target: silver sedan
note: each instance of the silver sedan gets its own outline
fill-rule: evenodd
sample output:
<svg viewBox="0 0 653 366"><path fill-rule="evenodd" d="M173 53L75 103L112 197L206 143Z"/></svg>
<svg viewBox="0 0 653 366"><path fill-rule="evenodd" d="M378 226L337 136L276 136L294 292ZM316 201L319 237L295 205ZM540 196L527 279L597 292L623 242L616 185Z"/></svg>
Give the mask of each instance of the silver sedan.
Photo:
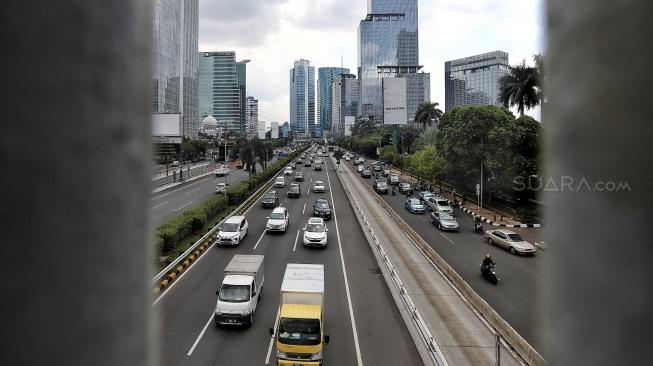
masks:
<svg viewBox="0 0 653 366"><path fill-rule="evenodd" d="M510 254L515 254L534 255L536 250L532 244L526 241L518 234L512 231L503 229L486 230L484 236L490 245L496 244L509 250Z"/></svg>

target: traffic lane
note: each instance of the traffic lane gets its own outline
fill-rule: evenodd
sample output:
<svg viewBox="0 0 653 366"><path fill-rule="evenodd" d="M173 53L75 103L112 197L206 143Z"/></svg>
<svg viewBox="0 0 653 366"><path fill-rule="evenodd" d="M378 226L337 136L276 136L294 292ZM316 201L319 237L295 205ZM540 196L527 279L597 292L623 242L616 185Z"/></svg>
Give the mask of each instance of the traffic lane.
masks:
<svg viewBox="0 0 653 366"><path fill-rule="evenodd" d="M397 193L396 197L390 194L382 196L393 208L451 267L523 337L537 349L541 349L541 341L537 339L538 328L536 320L541 310L539 305L541 284L544 279L543 262L546 254L540 251L533 257L516 256L501 248L488 245L480 234L474 233L472 217L456 208L455 214L461 228L460 232L442 232L430 223L430 213L420 214L411 214L404 207L405 195ZM490 253L497 264L497 273L500 280L499 285L492 285L480 275L480 264L484 256ZM374 179L363 179L370 187ZM491 228L486 224L486 229Z"/></svg>
<svg viewBox="0 0 653 366"><path fill-rule="evenodd" d="M364 364L371 365L422 365L421 359L402 317L382 275L377 274L378 265L365 236L358 222L340 181L335 172L330 171L331 186L338 215L339 230L341 235L343 251L362 355Z"/></svg>

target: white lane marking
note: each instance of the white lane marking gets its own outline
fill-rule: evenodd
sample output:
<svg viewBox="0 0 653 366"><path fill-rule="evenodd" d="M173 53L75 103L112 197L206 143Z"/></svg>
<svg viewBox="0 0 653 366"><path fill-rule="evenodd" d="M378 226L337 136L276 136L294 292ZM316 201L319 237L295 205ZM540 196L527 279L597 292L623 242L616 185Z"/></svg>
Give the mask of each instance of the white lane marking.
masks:
<svg viewBox="0 0 653 366"><path fill-rule="evenodd" d="M273 342L274 344L275 335L273 334L271 337L266 357L265 364L266 365L270 364L269 363L272 350ZM272 332L275 333L278 325L279 315L280 311L280 307L278 307L278 309L273 330L275 330Z"/></svg>
<svg viewBox="0 0 653 366"><path fill-rule="evenodd" d="M203 336L210 323L213 321L215 313L214 315L213 311L210 317L207 322L198 336L190 349L187 354L187 356L191 356L191 355L196 347Z"/></svg>
<svg viewBox="0 0 653 366"><path fill-rule="evenodd" d="M303 215L305 213L306 203L305 201L302 212Z"/></svg>
<svg viewBox="0 0 653 366"><path fill-rule="evenodd" d="M298 241L298 237L300 232L298 229L294 244L293 248L293 252L297 251L296 250L297 243Z"/></svg>
<svg viewBox="0 0 653 366"><path fill-rule="evenodd" d="M165 196L169 195L176 192L187 188L200 183L204 182L206 179L207 178L211 177L210 175L205 178L200 179L196 182L186 185L185 186L171 191L164 194L160 195L156 197L150 198L153 200L158 199Z"/></svg>
<svg viewBox="0 0 653 366"><path fill-rule="evenodd" d="M154 205L151 209L153 210L164 205L168 203L168 201L167 201L165 202L164 202L155 206Z"/></svg>
<svg viewBox="0 0 653 366"><path fill-rule="evenodd" d="M196 191L200 189L200 187L196 188L185 193L188 194L189 194Z"/></svg>
<svg viewBox="0 0 653 366"><path fill-rule="evenodd" d="M192 201L189 202L178 208L174 210L175 212L180 210L187 206L188 206L194 202Z"/></svg>
<svg viewBox="0 0 653 366"><path fill-rule="evenodd" d="M440 232L440 234L452 244L455 244L451 239L444 234L445 233Z"/></svg>
<svg viewBox="0 0 653 366"><path fill-rule="evenodd" d="M266 231L265 229L261 235L253 248L253 250L256 250L257 247L261 241L266 232Z"/></svg>
<svg viewBox="0 0 653 366"><path fill-rule="evenodd" d="M331 198L331 202L335 224L338 243L340 258L343 271L343 275L345 286L350 317L352 325L352 330L353 334L358 366L362 366L363 365L357 332L350 292L348 282L341 242L339 231L338 220L330 182L330 178L327 169L327 176L329 187L330 194Z"/></svg>

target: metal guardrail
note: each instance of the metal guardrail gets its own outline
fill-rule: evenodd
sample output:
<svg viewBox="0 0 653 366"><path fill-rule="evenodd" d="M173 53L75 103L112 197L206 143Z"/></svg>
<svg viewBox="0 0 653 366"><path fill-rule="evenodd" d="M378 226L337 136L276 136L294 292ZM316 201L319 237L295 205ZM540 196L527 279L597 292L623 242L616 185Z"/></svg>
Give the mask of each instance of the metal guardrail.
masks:
<svg viewBox="0 0 653 366"><path fill-rule="evenodd" d="M178 266L186 258L194 252L203 244L215 234L219 227L223 224L225 220L237 213L241 213L244 208L249 208L260 196L266 190L272 185L277 176L277 173L266 182L248 198L205 234L186 250L183 254L179 256L161 271L153 277L152 284L155 284L161 280L170 272ZM278 171L281 172L293 162L293 158L291 161Z"/></svg>
<svg viewBox="0 0 653 366"><path fill-rule="evenodd" d="M364 229L373 242L373 246L382 262L391 280L412 320L425 346L434 365L441 366L448 366L448 364L426 324L419 312L415 304L408 293L399 275L392 264L384 249L382 244L378 239L356 199L348 188L346 183L341 178L341 183L349 195L353 207L360 217L364 225ZM337 175L341 174L339 169L336 169Z"/></svg>

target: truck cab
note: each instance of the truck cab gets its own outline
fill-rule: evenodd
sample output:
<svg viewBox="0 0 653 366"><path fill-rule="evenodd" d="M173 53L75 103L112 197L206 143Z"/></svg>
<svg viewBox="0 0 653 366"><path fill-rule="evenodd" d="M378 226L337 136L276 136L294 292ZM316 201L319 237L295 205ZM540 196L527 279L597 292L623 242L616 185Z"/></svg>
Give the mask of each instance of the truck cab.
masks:
<svg viewBox="0 0 653 366"><path fill-rule="evenodd" d="M215 321L216 325L251 325L253 321L254 316L261 294L264 281L263 268L263 262L264 256L260 255L235 255L224 270L225 275L219 290L215 292L218 296L215 311Z"/></svg>

